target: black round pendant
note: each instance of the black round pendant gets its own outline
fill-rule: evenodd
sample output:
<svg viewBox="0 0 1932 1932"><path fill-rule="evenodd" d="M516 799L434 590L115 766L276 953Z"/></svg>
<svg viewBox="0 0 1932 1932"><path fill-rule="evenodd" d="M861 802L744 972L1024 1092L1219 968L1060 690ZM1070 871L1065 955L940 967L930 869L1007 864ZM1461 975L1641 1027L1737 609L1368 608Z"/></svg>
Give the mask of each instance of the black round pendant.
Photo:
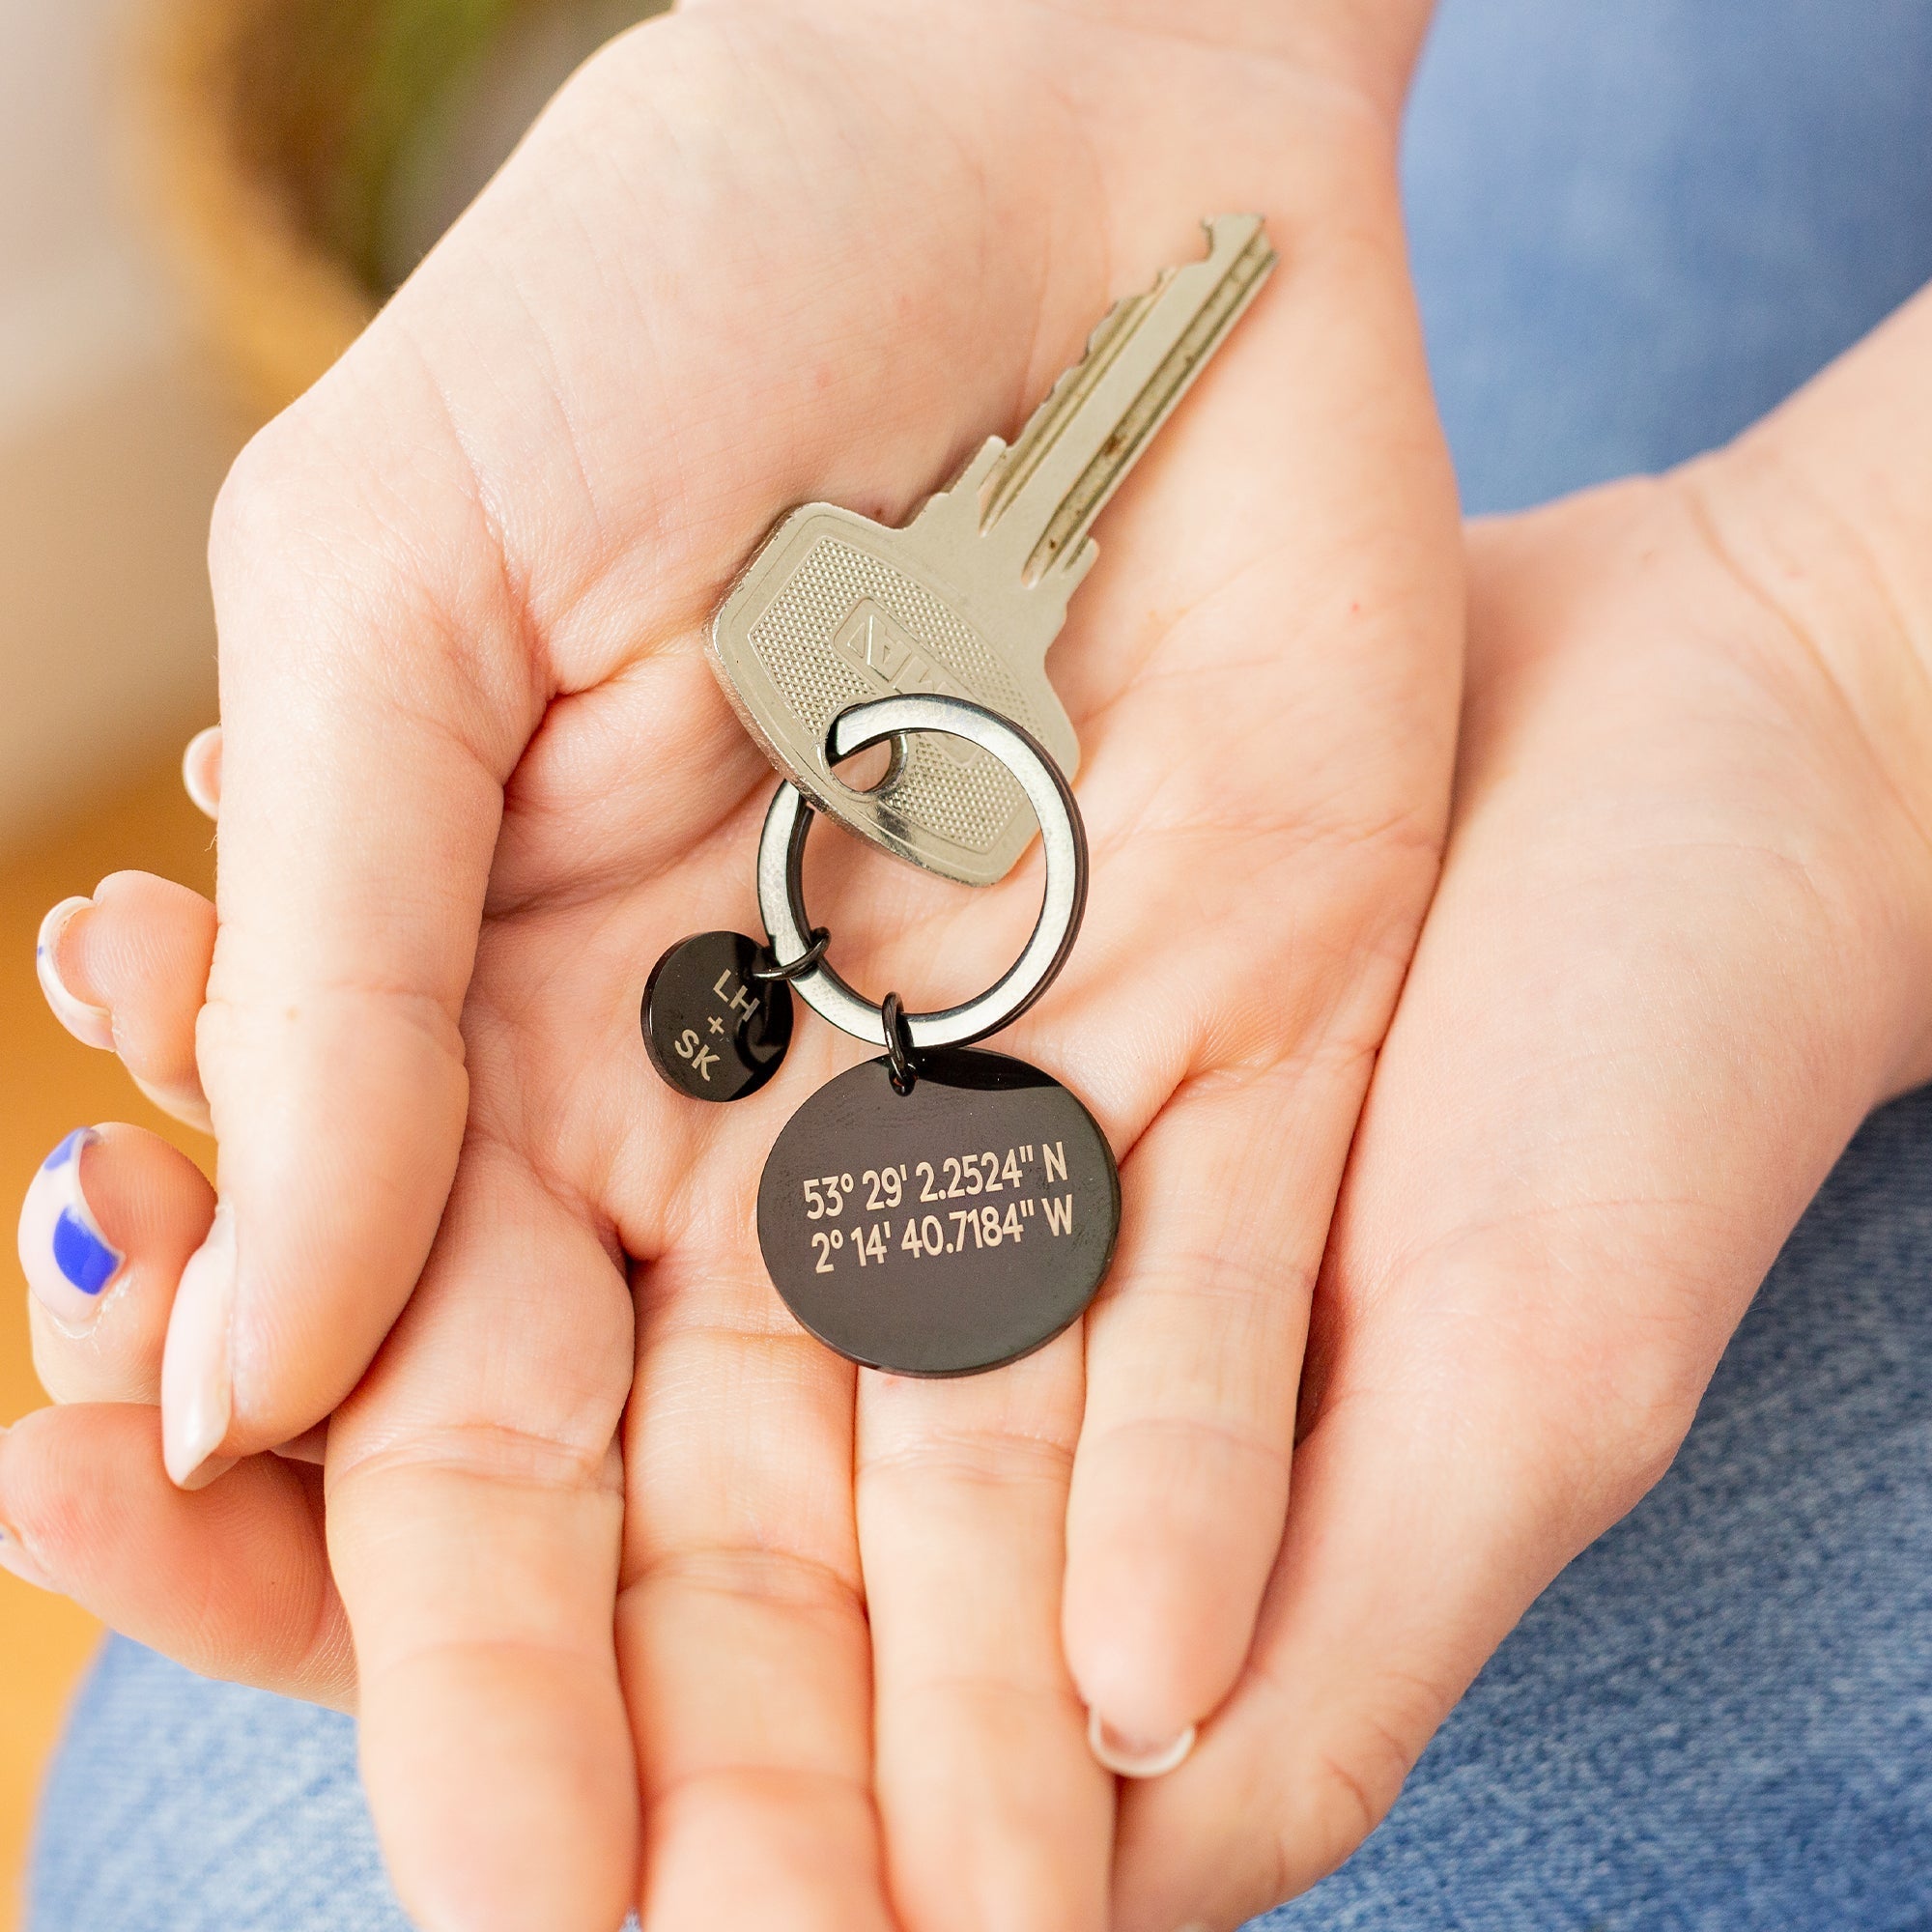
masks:
<svg viewBox="0 0 1932 1932"><path fill-rule="evenodd" d="M760 1245L775 1286L802 1325L837 1351L862 1364L909 1376L957 1376L998 1367L1044 1344L1085 1311L1108 1272L1120 1225L1120 1177L1105 1136L1080 1100L1048 1074L1015 1058L969 1050L932 1050L920 1057L917 1083L904 1095L895 1090L885 1059L865 1063L819 1089L787 1122L765 1164L756 1208Z"/></svg>
<svg viewBox="0 0 1932 1932"><path fill-rule="evenodd" d="M734 931L710 931L679 941L659 959L647 981L641 1007L642 1033L654 1066L668 1084L692 1097L721 1102L738 1099L762 1088L781 1064L793 1033L793 1001L786 981L753 978L755 970L768 962L765 951L756 941Z"/></svg>

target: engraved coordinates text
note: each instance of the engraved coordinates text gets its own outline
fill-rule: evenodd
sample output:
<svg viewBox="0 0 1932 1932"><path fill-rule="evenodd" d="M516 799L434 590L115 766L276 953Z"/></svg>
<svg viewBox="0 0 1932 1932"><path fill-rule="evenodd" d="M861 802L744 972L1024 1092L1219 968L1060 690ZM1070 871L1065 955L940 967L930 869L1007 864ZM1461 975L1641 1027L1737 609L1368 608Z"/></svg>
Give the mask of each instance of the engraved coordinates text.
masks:
<svg viewBox="0 0 1932 1932"><path fill-rule="evenodd" d="M1029 1232L1056 1238L1073 1232L1075 1205L1063 1142L954 1155L867 1169L856 1179L849 1173L806 1179L801 1184L806 1221L826 1224L807 1232L816 1253L815 1273L835 1272L840 1257L851 1257L861 1267L884 1264L895 1254L923 1260L1022 1241ZM924 1209L895 1218L901 1207ZM950 1204L983 1197L969 1208ZM853 1225L838 1226L850 1209ZM1003 1203L982 1198L1005 1196Z"/></svg>

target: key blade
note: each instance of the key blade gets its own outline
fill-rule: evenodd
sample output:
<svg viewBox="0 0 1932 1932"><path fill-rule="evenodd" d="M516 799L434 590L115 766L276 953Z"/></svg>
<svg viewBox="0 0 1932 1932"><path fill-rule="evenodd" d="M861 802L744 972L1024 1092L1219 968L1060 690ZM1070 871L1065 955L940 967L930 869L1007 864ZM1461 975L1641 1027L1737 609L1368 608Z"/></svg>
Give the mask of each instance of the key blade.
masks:
<svg viewBox="0 0 1932 1932"><path fill-rule="evenodd" d="M1258 214L1216 216L1204 224L1209 239L1205 260L1163 270L1151 288L1116 305L1095 330L1081 360L1065 374L984 479L980 501L980 535L1018 561L1018 579L1031 588L1052 569L1074 570L1092 524L1257 293L1279 259Z"/></svg>

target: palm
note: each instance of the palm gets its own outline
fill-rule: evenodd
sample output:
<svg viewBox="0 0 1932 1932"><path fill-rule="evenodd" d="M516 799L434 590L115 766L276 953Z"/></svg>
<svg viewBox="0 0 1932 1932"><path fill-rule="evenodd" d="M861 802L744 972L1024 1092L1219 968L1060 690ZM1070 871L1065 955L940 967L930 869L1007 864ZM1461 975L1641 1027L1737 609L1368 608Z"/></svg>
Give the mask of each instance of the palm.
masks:
<svg viewBox="0 0 1932 1932"><path fill-rule="evenodd" d="M1013 4L991 8L710 9L647 30L591 71L334 377L242 462L216 554L224 634L223 923L201 1037L227 1192L317 1166L304 1204L248 1236L261 1274L328 1284L371 1252L430 1255L412 1298L328 1435L328 1547L355 1632L368 1782L406 1898L433 1922L603 1923L629 1892L644 1819L649 1917L729 1924L779 1902L830 1923L1100 1922L1113 1791L1085 1750L1082 1695L1155 1737L1209 1711L1237 1673L1279 1533L1306 1296L1361 1093L1435 872L1456 684L1454 522L1403 282L1386 125L1320 66ZM751 1235L757 1172L780 1122L858 1046L809 1021L773 1087L735 1108L700 1108L658 1083L636 1037L637 996L651 959L685 931L753 922L752 851L771 776L718 695L700 648L709 612L762 531L789 502L822 497L897 519L989 429L1012 430L1109 301L1196 245L1201 215L1255 207L1286 246L1287 268L1114 507L1052 668L1080 734L1094 880L1085 936L1062 982L1009 1041L1085 1096L1122 1155L1126 1220L1113 1285L1087 1325L1007 1372L938 1386L853 1374L782 1315ZM848 978L926 1006L983 986L1018 945L1037 891L1030 865L987 894L947 887L820 836L810 895ZM311 1014L333 1049L301 1062L326 1122L350 1091L376 1098L330 1152L377 1184L363 1203L313 1151L236 1133L284 1003L287 927L320 931ZM332 833L404 854L339 944L288 843L287 805L387 769L411 785ZM283 1310L278 1336L318 1345L307 1389L241 1406L231 1447L277 1440L346 1390L392 1305L365 1290ZM375 696L290 738L291 693L331 683L352 661ZM430 900L433 944L393 906ZM307 1135L299 1079L282 1109Z"/></svg>

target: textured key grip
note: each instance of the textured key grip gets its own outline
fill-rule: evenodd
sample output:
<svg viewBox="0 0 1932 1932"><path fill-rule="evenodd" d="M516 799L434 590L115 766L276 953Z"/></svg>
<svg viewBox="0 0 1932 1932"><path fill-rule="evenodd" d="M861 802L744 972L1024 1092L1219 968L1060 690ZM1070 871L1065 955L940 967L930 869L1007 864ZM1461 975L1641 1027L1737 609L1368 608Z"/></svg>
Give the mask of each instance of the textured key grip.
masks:
<svg viewBox="0 0 1932 1932"><path fill-rule="evenodd" d="M1070 774L1079 756L1075 733L1042 675L1026 690L1002 657L957 611L967 598L957 585L929 580L906 537L836 506L815 504L793 511L774 531L720 609L712 636L722 684L754 737L815 806L900 857L966 884L986 885L1006 876L1037 830L1024 793L995 758L953 740L924 736L906 738L886 781L873 792L857 792L833 776L825 748L834 718L852 705L895 693L927 692L969 698L1019 723Z"/></svg>

